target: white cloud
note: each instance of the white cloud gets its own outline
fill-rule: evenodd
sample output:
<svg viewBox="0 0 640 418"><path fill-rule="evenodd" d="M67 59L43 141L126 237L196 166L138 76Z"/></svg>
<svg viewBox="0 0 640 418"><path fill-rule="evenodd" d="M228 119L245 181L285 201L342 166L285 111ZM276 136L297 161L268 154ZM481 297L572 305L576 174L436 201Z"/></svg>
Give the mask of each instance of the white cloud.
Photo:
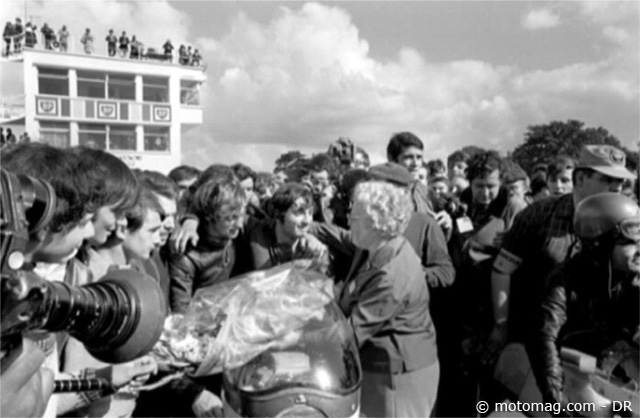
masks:
<svg viewBox="0 0 640 418"><path fill-rule="evenodd" d="M624 29L619 27L611 26L605 26L602 31L604 37L609 40L616 44L623 45L628 42L631 38L630 34Z"/></svg>
<svg viewBox="0 0 640 418"><path fill-rule="evenodd" d="M299 8L285 8L268 24L260 24L241 14L235 20L229 33L220 39L205 41L209 58L207 116L203 131L210 135L199 143L211 140L219 147L230 146L262 169L270 169L279 154L266 149L299 149L309 153L325 151L330 142L341 136L348 136L373 155L374 160L382 161L388 138L395 132L409 130L421 137L426 144L427 158L442 158L457 148L470 144L509 150L521 142L523 133L528 125L572 118L584 120L589 125L606 125L607 106L625 107L631 116L638 103L638 77L632 58L614 53L602 62L578 64L546 71L524 72L515 67L499 66L475 60L463 60L440 63L427 62L414 48L404 48L393 61L378 62L369 55L369 46L344 10L326 5L307 4ZM195 159L207 153L191 153ZM244 153L240 144L248 144Z"/></svg>
<svg viewBox="0 0 640 418"><path fill-rule="evenodd" d="M636 1L613 0L607 1L600 1L582 0L574 3L578 8L581 16L594 23L602 25L606 25L617 24L627 22L637 22L638 14L640 10L640 4Z"/></svg>
<svg viewBox="0 0 640 418"><path fill-rule="evenodd" d="M532 30L549 29L558 26L560 23L560 16L548 8L542 8L538 9L532 10L523 17L522 24L525 29Z"/></svg>

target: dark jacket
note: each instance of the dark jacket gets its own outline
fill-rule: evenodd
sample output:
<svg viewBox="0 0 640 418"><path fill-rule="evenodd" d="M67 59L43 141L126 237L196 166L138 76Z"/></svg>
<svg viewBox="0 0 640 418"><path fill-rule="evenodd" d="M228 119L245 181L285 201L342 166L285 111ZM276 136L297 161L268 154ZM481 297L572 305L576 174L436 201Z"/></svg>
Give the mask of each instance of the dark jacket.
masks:
<svg viewBox="0 0 640 418"><path fill-rule="evenodd" d="M430 288L434 288L451 286L455 279L455 272L451 258L448 252L446 239L442 230L435 219L430 215L418 212L414 212L404 233L404 235L414 249L421 260L422 268L428 284Z"/></svg>
<svg viewBox="0 0 640 418"><path fill-rule="evenodd" d="M429 310L429 291L420 262L415 251L404 237L396 237L371 261L366 251L359 250L352 242L350 232L332 225L314 223L311 228L313 233L329 247L352 259L351 267L346 279L337 292L339 305L354 327L360 348L362 367L367 371L399 373L415 370L432 365L437 361L436 334Z"/></svg>
<svg viewBox="0 0 640 418"><path fill-rule="evenodd" d="M433 215L434 213L431 202L429 198L429 192L427 186L416 180L411 187L411 197L414 208L414 211Z"/></svg>
<svg viewBox="0 0 640 418"><path fill-rule="evenodd" d="M550 275L550 286L535 320L536 326L526 345L536 380L541 391L545 402L558 402L562 401L563 385L563 373L559 351L560 346L574 348L587 354L599 357L610 347L620 340L635 344L637 351L637 341L633 343L634 336L638 331L639 319L638 315L640 296L638 287L633 286L631 277L613 279L610 283L608 262L598 263L591 254L579 254L557 267Z"/></svg>
<svg viewBox="0 0 640 418"><path fill-rule="evenodd" d="M264 270L294 260L294 255L291 245L279 245L277 241L275 229L275 221L267 220L260 220L250 217L245 225L243 235L246 242L242 254L238 254L238 263L246 263L245 271L249 271Z"/></svg>
<svg viewBox="0 0 640 418"><path fill-rule="evenodd" d="M170 279L170 303L172 312L181 313L186 310L192 297L196 291L228 280L235 262L235 249L232 241L228 240L224 241L207 240L205 233L200 227L198 233L200 239L197 246L189 249L183 254L173 254L169 265Z"/></svg>
<svg viewBox="0 0 640 418"><path fill-rule="evenodd" d="M391 240L372 257L366 252L358 250L354 255L352 269L338 298L339 305L349 320L354 330L360 349L360 354L363 370L373 372L384 372L392 374L409 372L427 367L437 362L436 334L429 312L429 291L424 279L419 259L404 237L396 237Z"/></svg>

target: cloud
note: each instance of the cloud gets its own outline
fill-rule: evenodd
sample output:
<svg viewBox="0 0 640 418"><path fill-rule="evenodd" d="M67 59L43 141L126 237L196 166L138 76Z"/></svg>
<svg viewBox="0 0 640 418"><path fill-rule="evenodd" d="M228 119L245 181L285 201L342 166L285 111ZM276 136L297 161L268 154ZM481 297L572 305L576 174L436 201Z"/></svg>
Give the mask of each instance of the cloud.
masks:
<svg viewBox="0 0 640 418"><path fill-rule="evenodd" d="M387 141L393 133L408 130L420 136L426 144L426 158L442 158L455 149L472 144L508 151L521 142L523 133L528 125L572 118L584 120L589 125L607 125L610 106L620 108L625 117L634 120L633 111L638 108L638 75L634 59L613 50L599 62L576 64L551 70L525 72L513 66L499 66L476 60L462 60L436 63L427 61L417 50L409 47L400 50L395 58L384 62L371 58L368 41L361 37L349 14L338 7L310 3L298 8L282 8L270 22L261 25L243 14L237 16L229 33L218 39L202 39L209 65L206 102L207 116L201 131L208 135L194 135L196 142L214 141L217 147L230 146L236 159L248 158L261 169L270 169L279 154L265 151L269 149L321 152L339 136L348 136L369 152L376 161L383 160ZM205 152L189 153L200 165L205 164ZM240 144L247 144L244 153Z"/></svg>
<svg viewBox="0 0 640 418"><path fill-rule="evenodd" d="M633 1L623 1L619 0L605 1L599 1L581 0L583 1L572 2L578 9L581 16L595 24L604 25L618 24L622 23L637 22L638 14L640 10L640 3Z"/></svg>
<svg viewBox="0 0 640 418"><path fill-rule="evenodd" d="M631 38L631 37L627 30L619 27L611 26L605 26L602 31L604 37L612 42L617 44L622 45L626 44Z"/></svg>
<svg viewBox="0 0 640 418"><path fill-rule="evenodd" d="M547 8L542 8L529 11L523 19L522 24L525 29L532 30L548 29L556 27L560 24L560 16L551 10Z"/></svg>

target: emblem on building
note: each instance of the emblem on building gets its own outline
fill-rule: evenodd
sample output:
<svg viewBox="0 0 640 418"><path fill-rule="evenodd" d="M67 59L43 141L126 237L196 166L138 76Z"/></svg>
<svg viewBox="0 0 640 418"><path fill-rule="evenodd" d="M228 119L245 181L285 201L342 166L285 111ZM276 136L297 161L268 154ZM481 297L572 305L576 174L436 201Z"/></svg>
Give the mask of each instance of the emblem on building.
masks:
<svg viewBox="0 0 640 418"><path fill-rule="evenodd" d="M154 111L153 115L154 117L154 121L161 122L170 122L171 120L171 112L170 107L166 106L154 106Z"/></svg>
<svg viewBox="0 0 640 418"><path fill-rule="evenodd" d="M116 108L116 104L114 103L100 102L98 105L98 119L117 119Z"/></svg>
<svg viewBox="0 0 640 418"><path fill-rule="evenodd" d="M58 116L58 104L56 99L38 97L36 101L37 113L39 115Z"/></svg>

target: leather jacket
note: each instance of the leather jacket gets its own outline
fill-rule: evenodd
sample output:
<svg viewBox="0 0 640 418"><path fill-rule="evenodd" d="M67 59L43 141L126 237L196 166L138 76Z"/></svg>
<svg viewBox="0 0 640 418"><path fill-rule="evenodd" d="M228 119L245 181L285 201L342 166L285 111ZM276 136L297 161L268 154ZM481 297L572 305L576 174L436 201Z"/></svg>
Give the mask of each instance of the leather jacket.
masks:
<svg viewBox="0 0 640 418"><path fill-rule="evenodd" d="M176 253L172 255L169 266L170 278L170 305L172 312L182 313L186 310L193 295L200 289L209 287L229 280L235 261L235 249L232 241L227 240L219 241L208 239L206 234L199 229L200 240L197 246L189 249L183 254Z"/></svg>
<svg viewBox="0 0 640 418"><path fill-rule="evenodd" d="M580 253L557 267L551 274L548 290L535 320L535 328L526 344L528 353L536 380L545 402L562 402L564 377L559 351L560 346L573 348L598 358L615 343L622 340L637 346L639 299L639 287L632 285L632 277L611 277L608 259L600 262L590 254Z"/></svg>

